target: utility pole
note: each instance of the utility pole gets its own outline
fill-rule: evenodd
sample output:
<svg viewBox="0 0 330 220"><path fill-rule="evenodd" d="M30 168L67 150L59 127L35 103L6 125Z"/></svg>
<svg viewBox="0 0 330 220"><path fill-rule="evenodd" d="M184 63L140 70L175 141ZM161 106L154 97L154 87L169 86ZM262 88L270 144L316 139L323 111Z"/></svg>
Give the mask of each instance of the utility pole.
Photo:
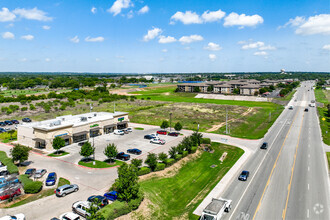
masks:
<svg viewBox="0 0 330 220"><path fill-rule="evenodd" d="M227 120L228 122L228 117L227 106L226 108L226 134L228 134L228 125Z"/></svg>
<svg viewBox="0 0 330 220"><path fill-rule="evenodd" d="M170 133L171 131L171 121L172 113L170 113Z"/></svg>
<svg viewBox="0 0 330 220"><path fill-rule="evenodd" d="M94 152L93 150L93 155L94 161L93 159L93 164L95 167L95 149L94 145L95 147L94 142L95 135L93 133L93 146Z"/></svg>

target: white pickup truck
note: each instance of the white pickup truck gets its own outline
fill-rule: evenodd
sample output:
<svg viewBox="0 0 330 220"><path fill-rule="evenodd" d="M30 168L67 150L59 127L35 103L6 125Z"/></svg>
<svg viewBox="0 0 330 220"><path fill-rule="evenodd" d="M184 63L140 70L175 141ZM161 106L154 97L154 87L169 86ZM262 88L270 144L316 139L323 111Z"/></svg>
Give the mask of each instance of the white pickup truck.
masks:
<svg viewBox="0 0 330 220"><path fill-rule="evenodd" d="M220 220L224 212L229 212L231 208L231 206L232 200L225 199L221 198L218 199L214 198L213 197L211 203L207 205L205 209L204 209L200 219L203 220Z"/></svg>

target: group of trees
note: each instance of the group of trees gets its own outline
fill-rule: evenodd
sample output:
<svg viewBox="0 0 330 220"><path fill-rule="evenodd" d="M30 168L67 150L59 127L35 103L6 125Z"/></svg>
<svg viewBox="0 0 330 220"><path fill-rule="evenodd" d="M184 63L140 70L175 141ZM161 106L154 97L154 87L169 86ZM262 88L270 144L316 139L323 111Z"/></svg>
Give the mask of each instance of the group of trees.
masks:
<svg viewBox="0 0 330 220"><path fill-rule="evenodd" d="M280 93L279 93L282 98L284 96L291 92L294 88L298 87L300 83L299 81L295 81L295 82L285 84L281 83L276 86L283 89L280 90Z"/></svg>
<svg viewBox="0 0 330 220"><path fill-rule="evenodd" d="M166 120L165 120L161 123L160 128L165 129L166 129L170 126L168 121ZM174 129L177 131L180 131L182 128L183 127L180 122L178 122L174 125Z"/></svg>

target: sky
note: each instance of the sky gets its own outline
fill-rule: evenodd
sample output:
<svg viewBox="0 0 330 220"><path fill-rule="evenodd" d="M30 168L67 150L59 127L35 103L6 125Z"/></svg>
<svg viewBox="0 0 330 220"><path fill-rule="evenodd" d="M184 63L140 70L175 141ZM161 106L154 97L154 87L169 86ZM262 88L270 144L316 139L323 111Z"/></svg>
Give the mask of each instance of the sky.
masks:
<svg viewBox="0 0 330 220"><path fill-rule="evenodd" d="M109 0L23 0L0 0L0 72L14 71L35 72L84 72L107 73L159 73L232 72L279 72L281 68L290 71L299 71L330 72L330 0L279 0L275 1L257 0Z"/></svg>

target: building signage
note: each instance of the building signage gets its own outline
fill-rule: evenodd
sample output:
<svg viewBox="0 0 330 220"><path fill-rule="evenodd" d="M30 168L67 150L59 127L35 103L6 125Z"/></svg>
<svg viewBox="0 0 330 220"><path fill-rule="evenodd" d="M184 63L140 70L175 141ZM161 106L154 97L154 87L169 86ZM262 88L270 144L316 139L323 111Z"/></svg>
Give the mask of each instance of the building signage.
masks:
<svg viewBox="0 0 330 220"><path fill-rule="evenodd" d="M93 124L95 125L91 125L90 128L97 127L100 125L98 124Z"/></svg>
<svg viewBox="0 0 330 220"><path fill-rule="evenodd" d="M55 137L59 137L64 136L69 134L67 133L63 133L65 134L60 134L55 136Z"/></svg>
<svg viewBox="0 0 330 220"><path fill-rule="evenodd" d="M117 121L121 121L120 122L124 120L126 118L122 117L117 119L119 120Z"/></svg>

